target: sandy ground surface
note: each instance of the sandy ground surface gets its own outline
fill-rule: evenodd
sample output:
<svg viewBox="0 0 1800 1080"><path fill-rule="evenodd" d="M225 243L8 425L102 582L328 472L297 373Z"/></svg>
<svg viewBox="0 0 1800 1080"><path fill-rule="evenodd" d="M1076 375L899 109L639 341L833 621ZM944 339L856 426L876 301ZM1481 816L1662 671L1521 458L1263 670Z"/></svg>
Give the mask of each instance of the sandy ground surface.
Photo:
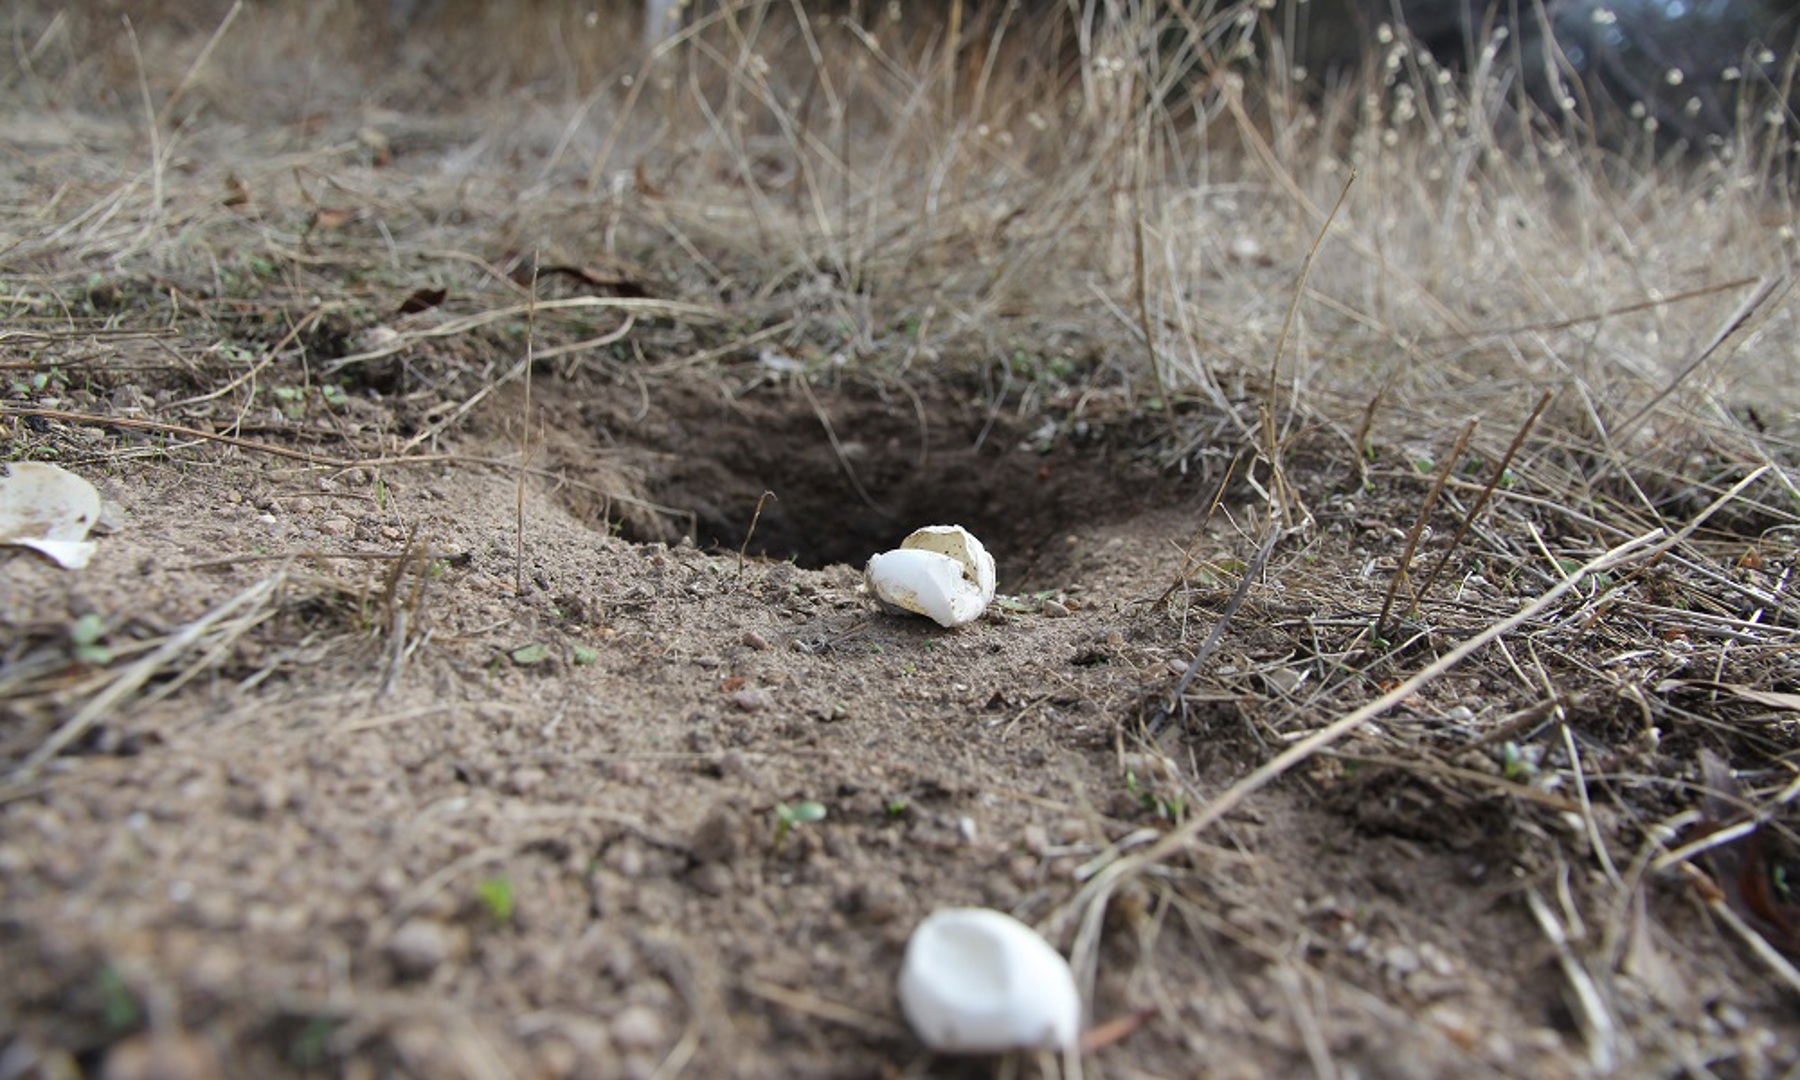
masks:
<svg viewBox="0 0 1800 1080"><path fill-rule="evenodd" d="M1423 442L1390 436L1365 458L1332 427L1299 432L1286 480L1308 513L1260 565L1263 504L1225 466L1253 450L1220 436L1170 455L1165 416L1105 381L1105 362L1079 356L1066 382L1012 383L923 361L904 374L754 342L709 352L673 277L644 262L544 273L546 295L594 304L591 327L508 315L505 334L441 331L458 318L518 302L516 279L430 295L430 259L346 277L335 253L415 246L462 227L458 120L345 117L273 131L225 119L188 133L193 154L150 176L127 110L22 111L0 128L12 247L0 246L3 457L54 461L92 480L108 502L97 557L79 572L9 549L0 564L0 1077L877 1077L1058 1075L1057 1062L932 1056L905 1027L893 987L908 932L934 908L974 904L1015 913L1076 959L1091 1024L1134 1017L1140 1024L1083 1060L1096 1077L1781 1076L1800 1066L1794 992L1720 920L1788 911L1784 860L1754 850L1735 884L1653 864L1707 809L1702 749L1737 763L1764 794L1788 782L1792 702L1733 698L1729 686L1791 687L1790 615L1771 608L1754 648L1708 651L1786 582L1793 551L1760 511L1721 515L1706 543L1710 579L1637 563L1581 587L1196 829L1180 831L1252 772L1527 605L1612 542L1521 472L1422 608L1369 635L1431 479ZM918 525L970 526L1000 559L1000 601L958 631L877 610L862 588L862 561ZM192 215L155 223L221 256L161 260L108 217L153 187ZM526 218L479 226L468 248L497 266L530 230L572 246L607 223ZM1478 470L1434 516L1415 565L1436 561L1482 487ZM528 117L479 146L484 159L542 152L558 129ZM545 347L610 336L538 362L528 401L517 366L528 329ZM1095 897L1110 868L1178 833L1181 843Z"/></svg>
<svg viewBox="0 0 1800 1080"><path fill-rule="evenodd" d="M116 673L187 630L190 644L151 662L152 679L6 798L1 856L11 1045L114 1062L137 1029L198 1040L219 1060L174 1075L985 1075L989 1066L930 1059L904 1031L892 987L908 930L940 905L993 905L1071 941L1080 883L1330 715L1303 709L1307 666L1268 625L1311 620L1319 634L1344 634L1341 572L1395 543L1351 508L1327 516L1307 555L1282 562L1176 723L1150 712L1230 595L1222 586L1165 598L1186 547L1226 561L1246 540L1200 526L1209 493L1139 477L1161 505L1131 513L1064 500L1024 583L1013 570L991 615L956 632L874 610L852 564L813 569L681 543L631 543L573 514L554 482L527 483L521 564L515 477L453 460L506 455L470 434L441 465L323 469L199 446L171 460L92 462L84 467L118 509L94 564L79 573L9 554L6 617L16 662L65 656L30 699L8 706L7 749L15 762ZM1329 1060L1344 1076L1577 1075L1593 1071L1552 949L1521 896L1600 887L1600 872L1562 859L1585 843L1575 817L1504 793L1497 766L1475 797L1409 770L1321 760L1256 797L1108 909L1089 1006L1096 1021L1152 1009L1146 1026L1093 1061L1099 1075L1294 1075ZM1707 922L1680 881L1650 880L1631 902L1613 1006L1667 1017L1665 1069L1684 1051L1784 1061L1792 1014ZM1533 706L1480 664L1407 705L1400 723L1447 730ZM1628 702L1579 697L1583 730L1616 732L1626 749L1589 745L1590 767L1605 773L1635 752ZM703 442L726 439L740 412L706 385L675 394ZM993 438L1001 446L964 464L991 478L1051 477L1049 458ZM98 614L115 657L105 672L68 657L68 626ZM794 392L772 387L749 403L818 421ZM828 812L782 835L776 808L809 800ZM555 386L549 411L606 396L598 387ZM1134 470L1088 451L1106 477L1129 487ZM1027 532L993 542L1012 568Z"/></svg>

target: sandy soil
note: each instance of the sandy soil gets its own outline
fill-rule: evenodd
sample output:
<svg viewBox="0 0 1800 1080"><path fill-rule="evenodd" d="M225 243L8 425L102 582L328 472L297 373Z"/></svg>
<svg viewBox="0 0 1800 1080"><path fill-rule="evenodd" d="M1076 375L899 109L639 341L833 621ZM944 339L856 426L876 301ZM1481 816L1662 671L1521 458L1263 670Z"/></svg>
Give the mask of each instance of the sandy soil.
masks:
<svg viewBox="0 0 1800 1080"><path fill-rule="evenodd" d="M1210 492L1142 477L1097 450L1060 458L1022 449L1003 425L987 453L944 456L1056 515L990 538L1011 567L1036 543L990 616L958 632L874 610L852 564L813 569L684 543L632 543L571 513L569 490L528 482L521 563L514 477L454 460L505 457L473 433L503 426L516 404L498 400L440 465L322 469L198 446L173 461L88 463L119 515L92 567L74 574L21 554L7 556L7 622L17 664L66 653L69 625L98 613L116 657L105 673L65 658L40 694L9 705L8 749L15 761L115 672L189 627L193 644L153 663L147 691L96 719L66 755L8 792L3 828L5 1007L15 1046L116 1063L136 1030L189 1033L217 1061L176 1075L773 1075L986 1074L923 1055L899 1022L892 984L908 929L934 907L979 903L1015 913L1067 945L1080 881L1266 759L1306 695L1307 662L1264 626L1302 620L1328 635L1346 598L1338 574L1393 542L1345 509L1327 516L1306 558L1283 561L1177 722L1155 725L1147 707L1215 621L1229 591L1219 586L1164 600L1187 548L1219 561L1251 554L1229 530L1200 528ZM1551 950L1521 900L1600 876L1554 856L1584 839L1556 812L1497 790L1475 799L1408 770L1318 762L1234 812L1177 862L1114 899L1089 1006L1096 1020L1153 1009L1147 1026L1095 1059L1101 1075L1293 1075L1326 1060L1355 1075L1567 1075L1591 1072ZM1621 1006L1668 1016L1670 1041L1780 1062L1792 1019L1705 925L1679 882L1649 882L1629 915ZM641 428L692 427L751 488L787 489L737 456L784 409L799 430L818 423L804 398L775 386L728 405L716 385L677 386L653 398ZM1531 706L1479 666L1407 706L1404 723L1447 728ZM1116 485L1112 498L1054 496L1054 476L1085 461ZM540 386L548 417L605 406L606 387ZM1629 731L1625 707L1596 696L1582 704L1581 729ZM780 833L777 806L821 802L828 816ZM1154 493L1154 508L1120 512L1118 490ZM1602 773L1632 751L1589 746ZM621 452L660 448L615 428ZM755 496L731 506L747 525Z"/></svg>
<svg viewBox="0 0 1800 1080"><path fill-rule="evenodd" d="M1781 593L1793 554L1762 510L1720 516L1708 541L1714 578L1635 563L1561 601L1191 831L1180 831L1257 769L1527 605L1612 542L1522 479L1459 550L1428 606L1369 633L1431 482L1421 438L1383 440L1369 459L1328 425L1301 431L1287 451L1289 494L1310 512L1258 563L1266 506L1235 469L1257 449L1211 437L1171 454L1171 417L1120 390L1091 356L1057 379L1005 384L946 362L898 373L750 343L721 350L675 311L683 284L646 263L543 274L547 295L595 300L595 326L536 325L545 346L622 330L608 345L539 361L529 395L515 376L528 320L435 337L430 328L517 300L515 283L428 297L418 263L349 275L332 252L377 260L396 221L433 236L458 228L459 181L427 186L456 155L457 122L380 116L380 139L347 117L270 134L224 123L189 133L195 155L158 177L173 205L207 208L158 228L273 259L161 260L84 219L92 245L49 243L63 203L98 206L141 157L124 112L20 113L0 134L14 248L0 244L1 365L0 456L55 461L95 482L109 503L94 563L74 572L14 550L0 561L0 1078L1055 1076L1057 1062L934 1057L905 1028L893 986L908 932L936 907L981 904L1016 914L1078 960L1091 1024L1136 1016L1142 1025L1084 1058L1085 1075L1119 1077L1778 1076L1800 1067L1793 992L1724 925L1748 887L1650 863L1707 811L1702 749L1779 788L1794 747L1790 704L1747 705L1716 686L1792 686L1788 614L1768 615L1772 646L1707 652L1750 590ZM862 590L861 563L918 525L950 522L973 528L1000 559L1002 597L981 621L956 631L877 610ZM1092 882L1173 834L1183 842L1097 900ZM1445 503L1414 558L1421 568L1450 548L1463 516ZM541 219L479 227L493 264ZM1784 890L1786 862L1755 853L1748 878ZM554 126L522 124L491 143L541 148ZM783 822L810 801L822 820Z"/></svg>

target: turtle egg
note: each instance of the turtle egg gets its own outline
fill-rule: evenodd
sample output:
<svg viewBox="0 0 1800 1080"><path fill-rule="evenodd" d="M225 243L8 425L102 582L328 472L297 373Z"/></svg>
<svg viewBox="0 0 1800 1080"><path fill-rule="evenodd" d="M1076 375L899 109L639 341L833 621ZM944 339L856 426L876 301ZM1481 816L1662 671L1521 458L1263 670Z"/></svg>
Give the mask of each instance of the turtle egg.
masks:
<svg viewBox="0 0 1800 1080"><path fill-rule="evenodd" d="M929 526L913 532L894 550L871 557L864 576L868 588L884 606L930 617L944 627L960 626L979 618L995 595L995 565L992 557L975 537L961 526Z"/></svg>
<svg viewBox="0 0 1800 1080"><path fill-rule="evenodd" d="M902 1009L919 1037L934 1050L957 1053L996 1053L1018 1049L1069 1049L1079 1040L1082 1004L1070 965L1034 930L1003 912L980 908L953 908L936 911L915 928L905 952L898 990Z"/></svg>

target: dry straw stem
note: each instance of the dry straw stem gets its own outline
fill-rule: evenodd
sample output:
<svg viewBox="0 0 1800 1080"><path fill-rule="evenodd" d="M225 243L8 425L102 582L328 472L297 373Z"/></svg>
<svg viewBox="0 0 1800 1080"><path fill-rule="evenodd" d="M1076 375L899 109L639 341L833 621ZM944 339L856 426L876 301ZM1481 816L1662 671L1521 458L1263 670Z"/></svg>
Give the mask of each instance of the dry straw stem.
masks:
<svg viewBox="0 0 1800 1080"><path fill-rule="evenodd" d="M1416 516L1394 574L1391 578L1373 629L1373 638L1382 639L1387 620L1401 584L1407 580L1412 558L1428 520L1444 489L1445 483L1458 465L1479 422L1471 418L1465 425L1453 446L1442 462L1437 476ZM1421 594L1414 592L1413 605L1415 611Z"/></svg>
<svg viewBox="0 0 1800 1080"><path fill-rule="evenodd" d="M1221 793L1147 851L1114 862L1079 891L1065 907L1059 921L1075 910L1082 914L1073 954L1078 972L1090 987L1095 974L1100 931L1107 902L1119 887L1181 853L1196 838L1255 793L1296 766L1391 709L1455 667L1482 648L1541 615L1588 577L1623 565L1666 536L1660 527L1635 537L1593 558L1512 615L1471 637L1378 698L1305 737Z"/></svg>
<svg viewBox="0 0 1800 1080"><path fill-rule="evenodd" d="M1546 390L1526 421L1522 424L1500 460L1494 465L1488 481L1475 502L1464 515L1456 533L1413 596L1415 606L1422 602L1488 503L1529 434L1553 399L1553 394ZM1383 620L1378 620L1377 637L1380 624Z"/></svg>
<svg viewBox="0 0 1800 1080"><path fill-rule="evenodd" d="M1800 969L1736 912L1725 897L1700 869L1689 864L1683 864L1682 868L1691 878L1696 890L1703 898L1708 910L1740 939L1751 952L1785 985L1796 994L1800 994Z"/></svg>
<svg viewBox="0 0 1800 1080"><path fill-rule="evenodd" d="M1575 996L1577 1022L1588 1045L1590 1062L1600 1075L1611 1072L1618 1057L1619 1029L1594 978L1575 953L1566 928L1537 890L1533 887L1525 892L1528 908L1555 952L1559 965Z"/></svg>

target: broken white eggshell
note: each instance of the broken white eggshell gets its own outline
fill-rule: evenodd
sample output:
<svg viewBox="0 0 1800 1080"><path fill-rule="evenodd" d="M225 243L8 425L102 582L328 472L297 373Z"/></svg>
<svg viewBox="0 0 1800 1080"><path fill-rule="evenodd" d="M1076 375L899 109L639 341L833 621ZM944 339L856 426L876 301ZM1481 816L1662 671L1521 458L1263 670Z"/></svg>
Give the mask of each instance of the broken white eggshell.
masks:
<svg viewBox="0 0 1800 1080"><path fill-rule="evenodd" d="M955 908L936 911L915 928L907 947L899 982L899 996L906 1018L923 1041L934 1050L957 1053L997 1053L1018 1049L1070 1049L1078 1042L1081 1022L1081 1002L1072 970L1064 958L1030 927L1002 912L980 908Z"/></svg>
<svg viewBox="0 0 1800 1080"><path fill-rule="evenodd" d="M59 466L38 462L16 462L0 467L0 545L23 546L42 553L66 569L80 569L86 566L98 545L85 538L102 514L101 496L89 482Z"/></svg>
<svg viewBox="0 0 1800 1080"><path fill-rule="evenodd" d="M927 526L909 535L898 549L873 556L866 567L865 578L869 590L885 605L925 616L948 628L978 619L995 596L996 578L994 560L981 543L961 526Z"/></svg>

